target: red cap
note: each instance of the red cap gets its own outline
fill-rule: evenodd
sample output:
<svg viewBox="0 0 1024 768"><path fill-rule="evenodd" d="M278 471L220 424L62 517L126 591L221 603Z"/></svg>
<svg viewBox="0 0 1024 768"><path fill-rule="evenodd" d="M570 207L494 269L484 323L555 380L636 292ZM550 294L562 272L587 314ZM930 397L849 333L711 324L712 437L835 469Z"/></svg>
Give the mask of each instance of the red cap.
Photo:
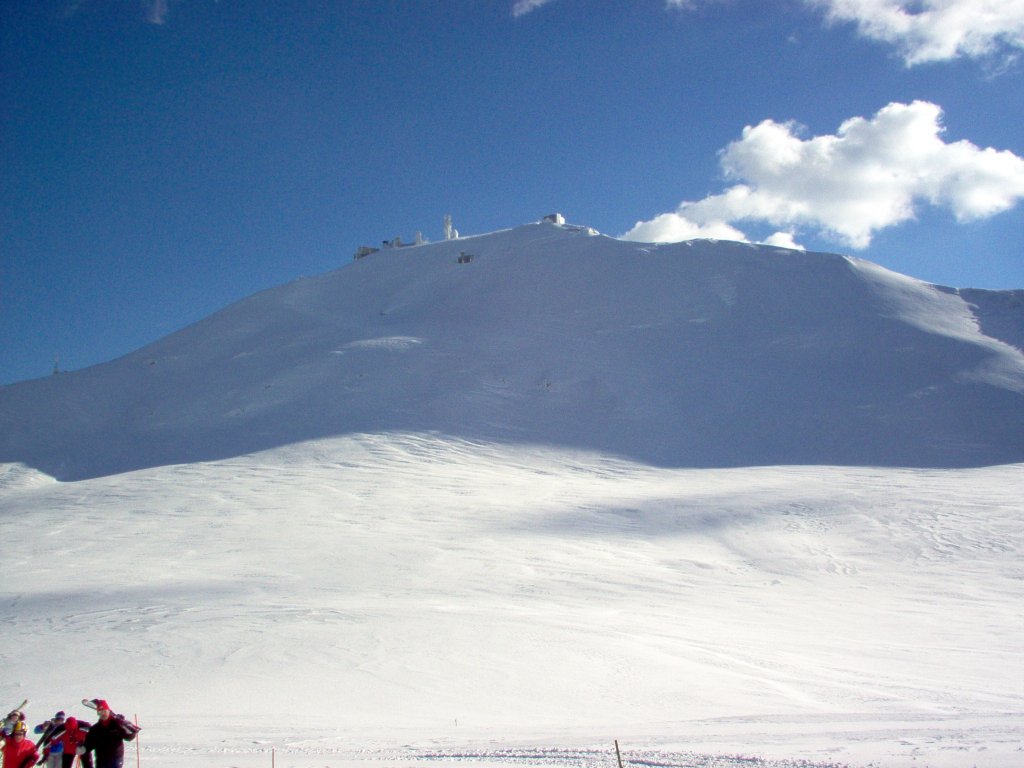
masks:
<svg viewBox="0 0 1024 768"><path fill-rule="evenodd" d="M96 699L95 702L97 711L102 710L111 710L111 708L105 700Z"/></svg>

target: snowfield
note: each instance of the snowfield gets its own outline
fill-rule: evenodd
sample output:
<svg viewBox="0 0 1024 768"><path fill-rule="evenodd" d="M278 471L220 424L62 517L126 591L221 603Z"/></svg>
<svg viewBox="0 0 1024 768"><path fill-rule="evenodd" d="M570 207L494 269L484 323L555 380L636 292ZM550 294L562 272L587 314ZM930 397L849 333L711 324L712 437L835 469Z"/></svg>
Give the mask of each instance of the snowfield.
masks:
<svg viewBox="0 0 1024 768"><path fill-rule="evenodd" d="M533 765L609 765L607 747L619 738L636 764L718 765L702 755L740 755L891 766L1012 766L1024 744L1021 619L1024 465L941 471L826 467L779 467L709 470L659 469L601 455L526 446L495 446L426 435L363 435L204 464L167 467L72 483L17 483L0 497L0 533L6 543L3 596L12 646L5 643L6 699L30 698L39 720L82 696L104 695L121 711L142 718L146 764L174 765L205 755L209 765L262 765L273 747L278 765L335 765L361 760L508 762Z"/></svg>
<svg viewBox="0 0 1024 768"><path fill-rule="evenodd" d="M0 388L0 602L4 619L0 699L12 706L26 697L32 726L60 710L88 719L80 698L101 697L143 726L138 756L146 766L492 766L616 768L615 739L625 765L640 768L745 767L1010 768L1024 764L1024 373L1020 292L961 292L926 285L856 260L715 242L669 247L621 243L569 228L541 225L369 257L333 273L265 292L125 358L81 372ZM474 252L472 264L454 266L459 249Z"/></svg>

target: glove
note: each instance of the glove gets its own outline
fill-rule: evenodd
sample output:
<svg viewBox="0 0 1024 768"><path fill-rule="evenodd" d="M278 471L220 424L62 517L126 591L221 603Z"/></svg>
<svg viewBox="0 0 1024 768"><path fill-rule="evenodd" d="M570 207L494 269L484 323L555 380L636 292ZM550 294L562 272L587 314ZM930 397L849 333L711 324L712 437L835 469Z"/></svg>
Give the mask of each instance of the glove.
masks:
<svg viewBox="0 0 1024 768"><path fill-rule="evenodd" d="M84 746L78 746L75 751L76 755L80 756L85 755L86 751Z"/></svg>

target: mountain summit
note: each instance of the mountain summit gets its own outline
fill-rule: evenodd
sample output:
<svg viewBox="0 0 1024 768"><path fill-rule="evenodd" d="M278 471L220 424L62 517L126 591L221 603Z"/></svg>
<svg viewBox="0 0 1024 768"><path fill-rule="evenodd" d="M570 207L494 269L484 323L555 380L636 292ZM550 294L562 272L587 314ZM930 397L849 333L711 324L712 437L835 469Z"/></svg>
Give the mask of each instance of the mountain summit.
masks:
<svg viewBox="0 0 1024 768"><path fill-rule="evenodd" d="M542 222L482 236L382 250L332 272L256 294L132 354L92 368L0 388L0 462L21 462L66 481L152 466L230 457L306 440L353 433L432 432L461 438L594 449L664 466L713 467L798 464L964 467L1024 461L1024 291L955 290L925 283L849 257L719 241L658 245L618 241L579 227Z"/></svg>

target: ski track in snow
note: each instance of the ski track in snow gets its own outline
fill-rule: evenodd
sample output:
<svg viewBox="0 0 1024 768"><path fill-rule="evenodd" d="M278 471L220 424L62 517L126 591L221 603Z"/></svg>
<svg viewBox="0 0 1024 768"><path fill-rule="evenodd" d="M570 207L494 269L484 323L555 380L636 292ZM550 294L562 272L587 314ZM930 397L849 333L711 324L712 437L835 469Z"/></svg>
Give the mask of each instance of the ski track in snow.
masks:
<svg viewBox="0 0 1024 768"><path fill-rule="evenodd" d="M341 752L293 749L272 754L271 761L276 766L298 768L305 765L329 766L353 766L421 765L433 768L439 765L480 768L491 766L521 766L541 768L617 768L615 750L558 748L519 748L515 749L427 750L423 749ZM623 768L851 768L845 763L777 759L739 755L712 755L687 752L663 752L647 750L633 752L623 759ZM212 759L215 764L235 768L242 768L268 762L265 750L257 755L250 753L243 755L226 753ZM187 754L189 764L212 761L206 753ZM158 764L167 759L182 759L185 755L154 755L154 762Z"/></svg>

